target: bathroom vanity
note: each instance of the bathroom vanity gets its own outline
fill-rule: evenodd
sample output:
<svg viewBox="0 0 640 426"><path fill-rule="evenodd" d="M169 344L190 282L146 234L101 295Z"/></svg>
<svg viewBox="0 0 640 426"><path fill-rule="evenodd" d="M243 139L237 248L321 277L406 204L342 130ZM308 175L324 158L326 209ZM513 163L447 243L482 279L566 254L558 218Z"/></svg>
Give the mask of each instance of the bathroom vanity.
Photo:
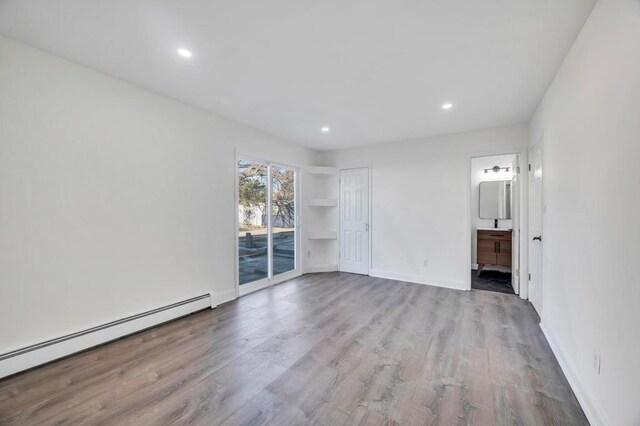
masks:
<svg viewBox="0 0 640 426"><path fill-rule="evenodd" d="M477 228L477 251L478 275L480 274L485 265L492 265L512 267L512 229L507 229Z"/></svg>

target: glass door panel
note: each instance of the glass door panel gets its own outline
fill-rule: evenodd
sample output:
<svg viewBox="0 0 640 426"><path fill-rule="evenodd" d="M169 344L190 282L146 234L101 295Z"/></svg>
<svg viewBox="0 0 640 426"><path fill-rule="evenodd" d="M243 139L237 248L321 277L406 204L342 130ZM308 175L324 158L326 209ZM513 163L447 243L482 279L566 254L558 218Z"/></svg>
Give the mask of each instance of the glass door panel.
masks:
<svg viewBox="0 0 640 426"><path fill-rule="evenodd" d="M268 165L245 160L240 160L237 165L238 181L238 228L239 284L241 285L269 277L269 267L268 202Z"/></svg>
<svg viewBox="0 0 640 426"><path fill-rule="evenodd" d="M272 275L274 276L296 269L296 235L295 182L296 178L294 170L279 166L271 165L271 210L272 254Z"/></svg>

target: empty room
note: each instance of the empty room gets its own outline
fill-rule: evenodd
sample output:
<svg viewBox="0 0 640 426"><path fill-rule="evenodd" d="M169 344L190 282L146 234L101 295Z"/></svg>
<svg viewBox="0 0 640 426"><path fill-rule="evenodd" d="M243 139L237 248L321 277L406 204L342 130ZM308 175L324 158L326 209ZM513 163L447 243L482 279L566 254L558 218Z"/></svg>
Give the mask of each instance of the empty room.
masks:
<svg viewBox="0 0 640 426"><path fill-rule="evenodd" d="M637 267L640 247L640 0L575 0L273 1L209 0L161 1L0 0L0 425L555 425L640 426L640 287Z"/></svg>

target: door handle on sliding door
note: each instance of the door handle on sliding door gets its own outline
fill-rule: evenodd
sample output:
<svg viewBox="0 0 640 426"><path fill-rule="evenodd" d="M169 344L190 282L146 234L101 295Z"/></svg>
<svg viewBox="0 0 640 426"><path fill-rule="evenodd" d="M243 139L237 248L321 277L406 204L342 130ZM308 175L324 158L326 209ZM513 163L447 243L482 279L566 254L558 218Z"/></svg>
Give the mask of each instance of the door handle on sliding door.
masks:
<svg viewBox="0 0 640 426"><path fill-rule="evenodd" d="M533 237L533 241L537 241L536 240L541 242L542 240L542 236L535 236L537 237Z"/></svg>

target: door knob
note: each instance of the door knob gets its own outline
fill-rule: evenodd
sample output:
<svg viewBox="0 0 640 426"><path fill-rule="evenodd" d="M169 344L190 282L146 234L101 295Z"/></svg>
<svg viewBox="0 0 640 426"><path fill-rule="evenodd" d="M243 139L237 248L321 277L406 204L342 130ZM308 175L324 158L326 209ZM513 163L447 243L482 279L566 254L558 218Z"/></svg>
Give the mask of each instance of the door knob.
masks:
<svg viewBox="0 0 640 426"><path fill-rule="evenodd" d="M541 242L542 240L542 236L535 236L537 237L533 237L533 241L537 241L536 240Z"/></svg>

